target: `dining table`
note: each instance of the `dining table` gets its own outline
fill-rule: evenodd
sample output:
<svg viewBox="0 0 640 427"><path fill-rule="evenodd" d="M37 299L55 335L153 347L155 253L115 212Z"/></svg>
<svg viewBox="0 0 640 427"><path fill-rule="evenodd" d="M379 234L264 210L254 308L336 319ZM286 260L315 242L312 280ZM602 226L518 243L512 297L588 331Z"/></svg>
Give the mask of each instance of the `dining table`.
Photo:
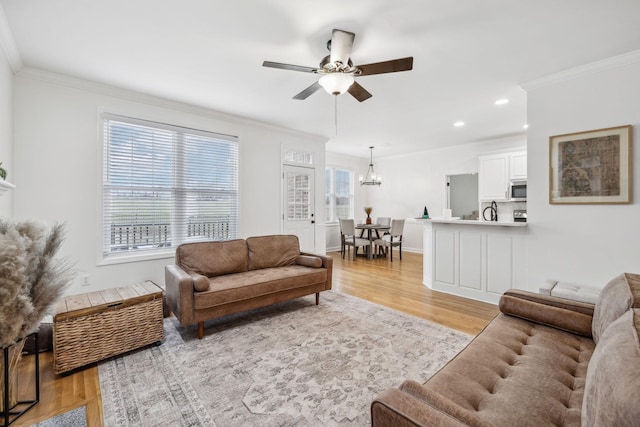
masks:
<svg viewBox="0 0 640 427"><path fill-rule="evenodd" d="M369 248L367 255L368 259L373 259L373 249L374 233L376 238L381 238L380 232L385 233L383 232L391 230L389 225L376 224L374 223L372 224L359 224L354 227L358 230L361 230L360 237L364 236L365 230L367 233L367 237L370 243Z"/></svg>

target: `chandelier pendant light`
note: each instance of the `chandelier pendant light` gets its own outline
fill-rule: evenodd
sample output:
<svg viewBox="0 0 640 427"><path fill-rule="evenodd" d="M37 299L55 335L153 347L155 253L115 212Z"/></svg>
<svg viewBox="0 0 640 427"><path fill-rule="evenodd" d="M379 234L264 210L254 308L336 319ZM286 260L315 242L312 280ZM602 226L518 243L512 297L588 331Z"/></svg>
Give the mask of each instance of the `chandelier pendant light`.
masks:
<svg viewBox="0 0 640 427"><path fill-rule="evenodd" d="M365 178L361 174L359 177L359 181L361 185L381 185L382 179L380 175L376 175L373 165L372 156L372 151L374 147L370 145L371 157L370 163Z"/></svg>

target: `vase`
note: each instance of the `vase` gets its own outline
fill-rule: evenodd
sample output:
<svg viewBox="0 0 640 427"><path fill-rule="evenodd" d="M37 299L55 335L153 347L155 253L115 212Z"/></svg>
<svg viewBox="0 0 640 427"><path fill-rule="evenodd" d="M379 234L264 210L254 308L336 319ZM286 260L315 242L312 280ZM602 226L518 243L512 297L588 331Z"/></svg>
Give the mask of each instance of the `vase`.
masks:
<svg viewBox="0 0 640 427"><path fill-rule="evenodd" d="M369 214L367 214L366 223L368 225L370 225L372 222L371 218Z"/></svg>
<svg viewBox="0 0 640 427"><path fill-rule="evenodd" d="M25 341L21 340L13 345L3 348L3 355L0 359L0 413L11 409L16 406L18 399L18 366L21 359ZM5 389L5 370L8 371L8 387ZM8 407L5 409L5 399L8 394ZM5 365L9 368L5 369Z"/></svg>

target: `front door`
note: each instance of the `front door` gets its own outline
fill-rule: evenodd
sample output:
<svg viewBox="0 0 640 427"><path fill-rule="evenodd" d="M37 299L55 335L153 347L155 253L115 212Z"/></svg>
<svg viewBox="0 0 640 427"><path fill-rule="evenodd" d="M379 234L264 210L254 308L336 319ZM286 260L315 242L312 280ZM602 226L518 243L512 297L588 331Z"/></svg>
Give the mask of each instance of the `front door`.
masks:
<svg viewBox="0 0 640 427"><path fill-rule="evenodd" d="M314 194L314 169L288 165L284 165L284 196L283 233L297 235L299 239L301 251L315 252L315 217Z"/></svg>

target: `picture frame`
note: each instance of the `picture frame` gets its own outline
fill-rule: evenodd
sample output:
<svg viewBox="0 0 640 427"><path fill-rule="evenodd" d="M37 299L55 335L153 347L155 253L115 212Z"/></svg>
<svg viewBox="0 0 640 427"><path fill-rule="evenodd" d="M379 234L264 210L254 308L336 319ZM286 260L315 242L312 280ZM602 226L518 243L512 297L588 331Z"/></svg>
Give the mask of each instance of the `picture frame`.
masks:
<svg viewBox="0 0 640 427"><path fill-rule="evenodd" d="M621 126L552 136L549 137L549 204L631 204L632 188L632 158L631 153L632 125Z"/></svg>

